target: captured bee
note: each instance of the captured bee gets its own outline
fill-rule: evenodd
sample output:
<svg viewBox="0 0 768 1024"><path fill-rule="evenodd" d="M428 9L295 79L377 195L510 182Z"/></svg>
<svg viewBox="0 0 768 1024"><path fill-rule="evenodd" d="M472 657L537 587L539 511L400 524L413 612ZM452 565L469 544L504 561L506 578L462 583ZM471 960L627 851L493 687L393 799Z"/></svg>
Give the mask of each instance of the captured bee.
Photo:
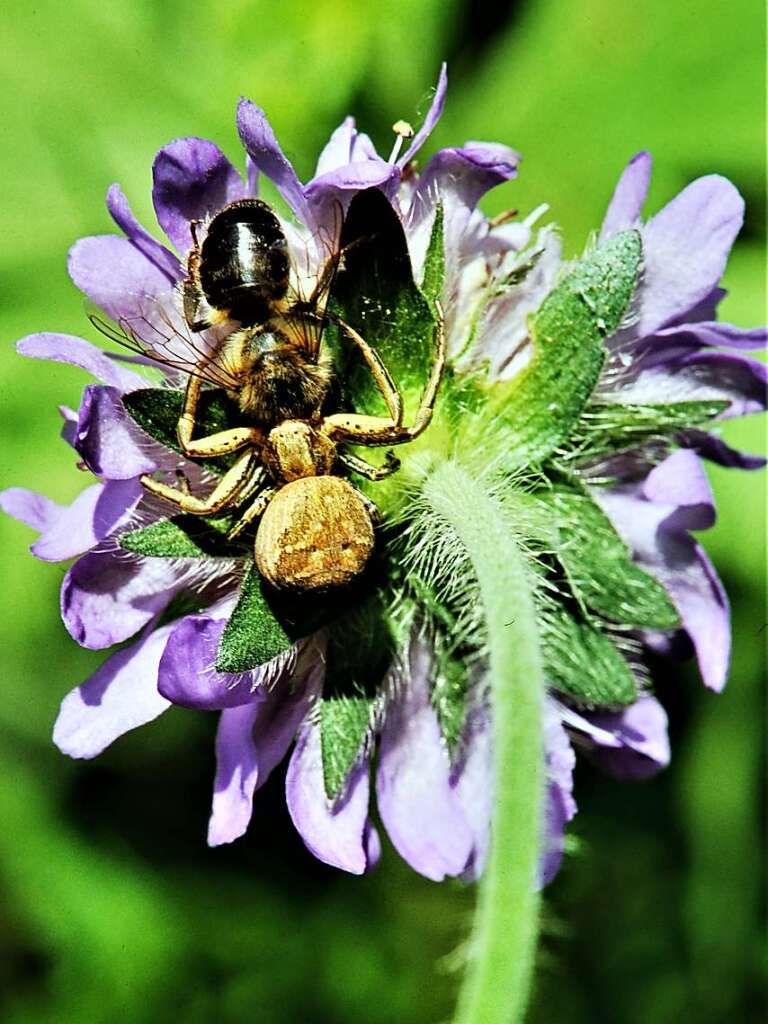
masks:
<svg viewBox="0 0 768 1024"><path fill-rule="evenodd" d="M440 309L435 327L433 364L412 425L403 425L403 400L381 358L357 331L336 316L334 322L360 356L387 408L386 417L324 409L334 374L321 342L329 284L338 264L337 254L329 258L308 301L289 300L285 237L276 216L261 201L249 200L230 205L214 218L202 246L195 245L189 257L189 277L184 286L184 311L194 332L238 314L239 324L220 344L211 346L190 369L177 435L181 452L193 459L240 454L209 495L203 498L148 476L141 477L144 488L186 513L208 517L235 509L237 519L228 536L236 537L258 519L254 556L261 575L275 587L307 592L346 585L363 570L373 550L377 507L338 472L342 465L371 480L380 480L399 466L390 452L383 466L375 466L345 450L346 445L387 447L406 443L418 437L430 423L445 364L445 337ZM205 382L222 385L239 407L243 423L201 438L194 438L201 393ZM361 210L370 209L401 237L403 252L408 252L398 217L382 193L372 188L351 200Z"/></svg>

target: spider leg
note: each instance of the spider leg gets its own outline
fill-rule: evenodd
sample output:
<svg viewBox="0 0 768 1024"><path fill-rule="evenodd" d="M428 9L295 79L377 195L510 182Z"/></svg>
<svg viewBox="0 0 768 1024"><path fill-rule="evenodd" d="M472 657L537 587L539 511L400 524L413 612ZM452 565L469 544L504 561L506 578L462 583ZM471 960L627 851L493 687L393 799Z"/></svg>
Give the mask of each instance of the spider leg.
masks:
<svg viewBox="0 0 768 1024"><path fill-rule="evenodd" d="M369 480L376 481L383 479L399 469L400 463L390 450L386 455L385 463L378 467L370 465L367 461L349 452L339 452L338 457L348 468Z"/></svg>
<svg viewBox="0 0 768 1024"><path fill-rule="evenodd" d="M251 523L262 515L273 496L277 493L278 488L274 487L268 487L261 491L255 500L242 514L238 521L230 530L227 534L227 539L235 539Z"/></svg>
<svg viewBox="0 0 768 1024"><path fill-rule="evenodd" d="M396 445L408 442L418 437L430 423L439 387L442 380L446 359L446 347L442 313L438 305L438 321L435 328L435 355L431 372L412 426L404 426L394 417L390 418L351 413L338 413L325 417L321 428L333 441L372 446Z"/></svg>
<svg viewBox="0 0 768 1024"><path fill-rule="evenodd" d="M402 423L403 405L401 396L394 383L388 370L376 352L360 334L339 317L328 314L329 318L339 326L353 343L357 346L372 374L375 382L386 404L390 417L398 426Z"/></svg>
<svg viewBox="0 0 768 1024"><path fill-rule="evenodd" d="M190 376L187 384L182 412L177 427L177 438L183 453L191 457L214 457L234 452L246 446L258 444L263 439L263 432L257 427L239 427L217 432L207 437L192 440L196 420L197 408L202 388L203 381L201 376ZM206 361L202 361L200 369L204 368Z"/></svg>
<svg viewBox="0 0 768 1024"><path fill-rule="evenodd" d="M177 506L181 511L196 515L210 515L215 514L234 504L242 491L249 484L256 465L253 451L247 451L242 455L221 479L213 491L205 498L198 497L156 480L148 475L141 476L141 483L149 492Z"/></svg>

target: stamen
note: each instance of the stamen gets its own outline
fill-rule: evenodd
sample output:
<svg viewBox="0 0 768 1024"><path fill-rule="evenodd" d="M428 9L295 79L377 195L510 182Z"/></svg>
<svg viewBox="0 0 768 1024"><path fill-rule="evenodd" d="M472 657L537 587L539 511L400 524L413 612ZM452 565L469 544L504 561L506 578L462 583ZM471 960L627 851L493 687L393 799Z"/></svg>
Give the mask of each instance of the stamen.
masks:
<svg viewBox="0 0 768 1024"><path fill-rule="evenodd" d="M390 164L394 164L398 157L404 140L414 137L414 129L409 123L403 120L399 120L392 126L392 130L396 133L397 137L388 161Z"/></svg>
<svg viewBox="0 0 768 1024"><path fill-rule="evenodd" d="M515 209L510 209L505 211L504 211L489 219L488 225L491 230L508 222L518 215L519 210Z"/></svg>
<svg viewBox="0 0 768 1024"><path fill-rule="evenodd" d="M524 226L528 227L532 227L550 208L548 203L542 203L529 214L523 221Z"/></svg>

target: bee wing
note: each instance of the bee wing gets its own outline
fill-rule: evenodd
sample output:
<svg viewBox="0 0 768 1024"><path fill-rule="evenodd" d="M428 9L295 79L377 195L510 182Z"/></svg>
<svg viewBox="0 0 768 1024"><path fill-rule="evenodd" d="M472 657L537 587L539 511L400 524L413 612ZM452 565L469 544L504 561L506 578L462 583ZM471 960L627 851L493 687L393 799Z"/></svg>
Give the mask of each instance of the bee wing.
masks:
<svg viewBox="0 0 768 1024"><path fill-rule="evenodd" d="M132 312L112 321L94 307L87 312L92 325L111 341L138 354L143 362L163 369L201 378L217 387L232 388L236 382L232 374L218 357L226 332L219 327L198 333L191 332L181 311L181 297L177 288L158 295L135 295Z"/></svg>
<svg viewBox="0 0 768 1024"><path fill-rule="evenodd" d="M339 247L343 221L343 209L341 203L336 201L329 223L311 235L302 234L290 225L284 225L291 253L292 276L289 285L289 307L281 319L281 329L289 338L292 343L314 358L318 352L325 323L325 314L329 297L342 257L342 252Z"/></svg>

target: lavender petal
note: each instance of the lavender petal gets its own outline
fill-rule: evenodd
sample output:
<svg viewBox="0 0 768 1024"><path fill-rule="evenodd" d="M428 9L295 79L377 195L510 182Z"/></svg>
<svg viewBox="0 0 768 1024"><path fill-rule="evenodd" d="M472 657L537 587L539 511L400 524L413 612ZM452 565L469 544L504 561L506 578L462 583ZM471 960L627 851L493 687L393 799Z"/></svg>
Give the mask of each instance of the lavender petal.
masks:
<svg viewBox="0 0 768 1024"><path fill-rule="evenodd" d="M119 736L158 717L170 704L158 694L156 685L158 665L169 631L167 626L147 633L136 643L110 657L93 675L64 698L54 729L53 740L61 752L75 758L92 758L98 755Z"/></svg>
<svg viewBox="0 0 768 1024"><path fill-rule="evenodd" d="M619 232L636 227L639 223L642 210L647 195L652 167L652 158L649 152L641 151L632 157L619 180L607 210L600 233L600 240L603 241Z"/></svg>
<svg viewBox="0 0 768 1024"><path fill-rule="evenodd" d="M69 634L82 646L91 649L103 649L130 638L157 615L183 585L183 579L175 568L162 559L130 559L120 552L110 550L83 555L67 572L61 588L61 615Z"/></svg>
<svg viewBox="0 0 768 1024"><path fill-rule="evenodd" d="M239 173L215 144L202 138L190 137L175 140L160 150L156 155L153 166L153 202L158 222L180 255L184 256L192 245L190 221L203 221L213 216L231 202L247 197L246 187Z"/></svg>
<svg viewBox="0 0 768 1024"><path fill-rule="evenodd" d="M16 347L18 353L30 358L43 359L73 365L85 370L105 383L121 391L130 391L145 386L147 382L145 378L117 364L105 352L83 339L72 335L44 332L25 336L18 341Z"/></svg>

